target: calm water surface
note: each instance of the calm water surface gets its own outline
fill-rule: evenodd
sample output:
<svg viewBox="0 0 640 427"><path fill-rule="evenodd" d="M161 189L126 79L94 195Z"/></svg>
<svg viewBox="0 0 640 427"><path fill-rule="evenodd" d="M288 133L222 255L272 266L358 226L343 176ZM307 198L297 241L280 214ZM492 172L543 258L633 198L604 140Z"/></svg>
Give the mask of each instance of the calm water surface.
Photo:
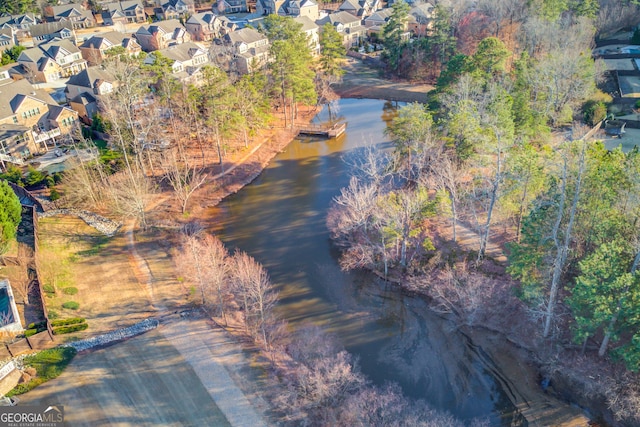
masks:
<svg viewBox="0 0 640 427"><path fill-rule="evenodd" d="M350 168L344 156L357 156L366 144L377 144L382 148L390 146L384 132L387 122L393 118L394 105L382 100L340 100L338 115L348 122L346 135L334 140L297 140L290 144L254 182L218 206L216 215L222 219L220 236L229 249L238 248L253 256L267 268L280 293L279 313L294 325L307 322L318 324L337 337L350 352L359 357L361 369L376 385L391 381L399 383L407 396L424 399L436 408L448 411L462 419L487 418L492 425L522 425L521 418L509 400L499 369L450 324L430 312L421 300L405 296L366 273L347 274L341 271L337 262L339 254L331 244L325 221L330 202L349 181ZM325 121L327 114L323 111L316 120Z"/></svg>

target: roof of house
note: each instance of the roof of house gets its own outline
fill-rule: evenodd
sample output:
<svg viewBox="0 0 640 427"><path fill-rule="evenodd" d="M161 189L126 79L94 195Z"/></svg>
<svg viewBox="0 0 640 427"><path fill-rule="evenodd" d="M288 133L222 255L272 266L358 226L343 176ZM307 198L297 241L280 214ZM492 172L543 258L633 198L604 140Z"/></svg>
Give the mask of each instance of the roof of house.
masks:
<svg viewBox="0 0 640 427"><path fill-rule="evenodd" d="M182 44L181 44L157 51L155 51L159 53L171 60L176 61L184 62L192 59L194 55L198 52L206 55L207 51L195 43L191 42L187 42Z"/></svg>
<svg viewBox="0 0 640 427"><path fill-rule="evenodd" d="M342 4L337 8L341 11L353 10L356 11L360 9L361 7L358 1L359 0L344 0Z"/></svg>
<svg viewBox="0 0 640 427"><path fill-rule="evenodd" d="M197 13L193 15L187 19L186 23L198 24L203 25L209 25L216 20L217 16L211 12L203 12L201 13Z"/></svg>
<svg viewBox="0 0 640 427"><path fill-rule="evenodd" d="M46 43L41 44L34 48L23 50L18 58L18 62L32 62L38 65L38 70L43 72L49 60L54 60L61 53L65 56L71 54L80 52L78 48L69 40L54 39ZM85 59L74 61L75 62L83 62Z"/></svg>
<svg viewBox="0 0 640 427"><path fill-rule="evenodd" d="M60 21L58 22L53 22L38 24L34 25L30 27L30 32L32 37L37 37L49 34L53 34L59 32L64 29L68 29L70 31L74 31L71 23L64 21Z"/></svg>
<svg viewBox="0 0 640 427"><path fill-rule="evenodd" d="M350 24L356 22L360 23L361 19L349 13L344 11L339 11L341 12L336 12L328 15L320 20L316 21L318 25L323 26L326 22L330 22L332 25L341 24Z"/></svg>
<svg viewBox="0 0 640 427"><path fill-rule="evenodd" d="M0 124L0 141L8 139L17 135L22 135L30 130L30 128L21 125L13 124Z"/></svg>
<svg viewBox="0 0 640 427"><path fill-rule="evenodd" d="M91 104L97 102L97 100L91 93L87 92L82 92L70 100L70 102L81 104L87 106L85 105Z"/></svg>
<svg viewBox="0 0 640 427"><path fill-rule="evenodd" d="M391 8L386 8L377 11L365 19L366 22L368 20L373 21L382 21L386 22L393 13L393 9Z"/></svg>
<svg viewBox="0 0 640 427"><path fill-rule="evenodd" d="M291 0L289 3L289 7L294 6L296 6L301 9L306 7L310 7L317 6L317 5L318 4L311 0Z"/></svg>
<svg viewBox="0 0 640 427"><path fill-rule="evenodd" d="M13 41L13 31L15 31L11 28L4 28L0 29L0 39L8 39Z"/></svg>
<svg viewBox="0 0 640 427"><path fill-rule="evenodd" d="M57 105L54 99L47 93L43 90L34 89L32 85L25 79L6 84L7 85L0 86L0 119L2 119L13 116L24 100L28 98L33 98L50 105Z"/></svg>
<svg viewBox="0 0 640 427"><path fill-rule="evenodd" d="M123 33L115 31L111 31L107 32L94 35L89 39L84 42L81 46L83 48L106 49L115 46L120 46L127 47L131 42L138 44L133 38Z"/></svg>
<svg viewBox="0 0 640 427"><path fill-rule="evenodd" d="M157 32L172 33L177 29L185 30L179 20L175 19L169 19L171 20L160 21L150 25L146 26L141 26L135 34L144 34L151 35L157 33Z"/></svg>
<svg viewBox="0 0 640 427"><path fill-rule="evenodd" d="M304 32L319 28L317 24L307 16L299 16L294 18L293 18L295 22L302 24L301 30Z"/></svg>
<svg viewBox="0 0 640 427"><path fill-rule="evenodd" d="M142 2L138 0L127 0L125 1L120 1L110 2L102 5L103 10L116 11L125 11L127 10L132 11L138 8L144 9Z"/></svg>
<svg viewBox="0 0 640 427"><path fill-rule="evenodd" d="M256 41L267 39L267 37L256 30L251 28L244 28L239 30L229 33L224 36L225 40L233 44L246 43L248 44L258 42Z"/></svg>
<svg viewBox="0 0 640 427"><path fill-rule="evenodd" d="M103 81L112 82L116 80L114 76L110 73L100 67L88 67L77 74L70 77L66 85L71 85L89 88L94 88L96 84Z"/></svg>
<svg viewBox="0 0 640 427"><path fill-rule="evenodd" d="M186 6L194 5L194 1L192 0L167 0L162 2L161 6L165 9L169 7L175 7L180 3L184 4Z"/></svg>
<svg viewBox="0 0 640 427"><path fill-rule="evenodd" d="M91 11L85 9L78 4L70 4L66 5L56 6L51 6L51 10L53 11L53 18L56 20L64 19L81 18L81 20L95 20Z"/></svg>
<svg viewBox="0 0 640 427"><path fill-rule="evenodd" d="M20 25L29 23L34 24L38 22L37 17L31 13L19 15L9 15L0 17L0 25L8 24L11 25Z"/></svg>
<svg viewBox="0 0 640 427"><path fill-rule="evenodd" d="M66 55L74 53L79 53L80 51L78 47L68 39L60 40L62 39L54 39L39 45L38 48L46 52L48 56L54 58L61 52Z"/></svg>

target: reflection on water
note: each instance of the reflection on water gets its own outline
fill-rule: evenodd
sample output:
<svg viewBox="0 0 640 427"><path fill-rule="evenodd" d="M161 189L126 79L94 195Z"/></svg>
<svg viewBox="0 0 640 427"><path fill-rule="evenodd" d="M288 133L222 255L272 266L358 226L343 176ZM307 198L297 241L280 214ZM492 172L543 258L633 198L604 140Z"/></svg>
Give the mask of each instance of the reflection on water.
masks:
<svg viewBox="0 0 640 427"><path fill-rule="evenodd" d="M325 223L326 213L332 199L349 180L349 166L342 160L345 155L355 155L367 144L389 144L384 134L385 122L392 118L394 105L376 100L340 100L338 116L348 123L346 135L338 140L302 140L293 142L272 163L256 181L215 208L217 217L222 219L220 236L230 249L237 247L253 256L267 268L280 293L279 313L294 325L310 321L323 326L328 331L336 335L349 351L358 356L362 370L376 385L391 381L398 382L408 396L424 399L437 408L446 410L463 419L486 417L495 425L522 425L509 400L498 371L487 358L450 324L430 312L422 301L407 297L366 273L346 273L340 270L337 261L339 255L331 243ZM324 120L325 112L317 120Z"/></svg>

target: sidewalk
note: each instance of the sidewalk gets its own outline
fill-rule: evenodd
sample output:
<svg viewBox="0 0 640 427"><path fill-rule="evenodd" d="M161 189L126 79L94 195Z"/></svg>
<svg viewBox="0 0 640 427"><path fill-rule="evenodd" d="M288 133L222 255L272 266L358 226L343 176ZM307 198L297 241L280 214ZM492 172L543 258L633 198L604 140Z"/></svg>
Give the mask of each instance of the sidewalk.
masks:
<svg viewBox="0 0 640 427"><path fill-rule="evenodd" d="M228 367L244 362L244 356L236 343L229 338L223 330L210 328L205 319L191 320L184 320L172 322L161 328L162 334L180 353L193 369L207 391L233 427L266 427L267 423L263 419L254 409L252 404L234 382L227 371Z"/></svg>

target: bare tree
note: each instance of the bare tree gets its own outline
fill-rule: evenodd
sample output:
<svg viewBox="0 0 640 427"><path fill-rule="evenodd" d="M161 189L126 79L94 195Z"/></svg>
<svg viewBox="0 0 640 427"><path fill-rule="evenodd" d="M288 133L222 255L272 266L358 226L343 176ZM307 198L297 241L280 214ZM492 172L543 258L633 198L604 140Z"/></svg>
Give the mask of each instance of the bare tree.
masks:
<svg viewBox="0 0 640 427"><path fill-rule="evenodd" d="M189 199L197 189L201 187L206 181L206 175L200 170L196 168L190 168L187 164L181 163L178 159L177 153L172 150L162 156L162 167L164 171L164 179L169 182L174 191L175 196L179 200L181 207L181 212L185 213Z"/></svg>
<svg viewBox="0 0 640 427"><path fill-rule="evenodd" d="M13 278L10 284L12 289L18 293L23 301L24 305L29 305L29 294L32 289L35 282L32 280L23 272L19 277Z"/></svg>
<svg viewBox="0 0 640 427"><path fill-rule="evenodd" d="M220 240L211 235L207 235L200 241L202 252L201 257L204 265L209 288L215 288L217 295L217 300L218 308L225 323L227 325L226 308L226 296L229 292L229 276L232 262L225 247Z"/></svg>
<svg viewBox="0 0 640 427"><path fill-rule="evenodd" d="M236 252L233 258L232 273L234 292L241 301L244 313L245 326L251 336L262 341L264 348L270 352L272 342L271 327L277 323L273 311L277 298L277 294L272 287L266 270L250 256L243 252Z"/></svg>
<svg viewBox="0 0 640 427"><path fill-rule="evenodd" d="M120 173L110 177L108 191L111 207L114 212L124 217L128 217L135 218L140 224L144 228L148 227L146 210L156 191L156 187L150 179L138 168L134 168L125 173Z"/></svg>
<svg viewBox="0 0 640 427"><path fill-rule="evenodd" d="M207 278L207 273L205 264L206 260L206 255L203 249L200 233L186 234L182 235L181 249L176 256L176 262L179 268L195 287L196 292L200 292L201 302L203 305L207 305L207 297L209 288Z"/></svg>
<svg viewBox="0 0 640 427"><path fill-rule="evenodd" d="M444 152L437 157L432 168L432 173L435 177L436 187L447 192L451 206L451 216L453 235L453 241L457 242L457 231L458 209L460 201L459 187L460 185L463 171L458 166L455 160L449 152Z"/></svg>

